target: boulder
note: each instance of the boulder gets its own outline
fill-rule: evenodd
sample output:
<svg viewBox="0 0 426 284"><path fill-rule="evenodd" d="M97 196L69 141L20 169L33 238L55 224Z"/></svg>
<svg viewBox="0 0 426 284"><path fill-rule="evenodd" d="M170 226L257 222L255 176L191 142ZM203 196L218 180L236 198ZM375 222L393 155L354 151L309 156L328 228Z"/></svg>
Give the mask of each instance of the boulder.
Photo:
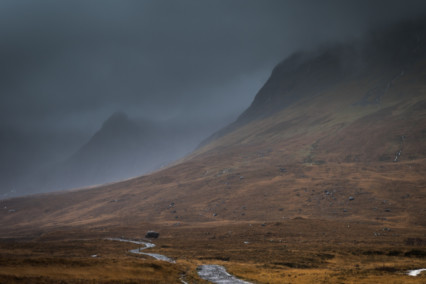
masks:
<svg viewBox="0 0 426 284"><path fill-rule="evenodd" d="M155 239L159 237L159 233L154 231L148 231L145 236L145 238L151 238Z"/></svg>

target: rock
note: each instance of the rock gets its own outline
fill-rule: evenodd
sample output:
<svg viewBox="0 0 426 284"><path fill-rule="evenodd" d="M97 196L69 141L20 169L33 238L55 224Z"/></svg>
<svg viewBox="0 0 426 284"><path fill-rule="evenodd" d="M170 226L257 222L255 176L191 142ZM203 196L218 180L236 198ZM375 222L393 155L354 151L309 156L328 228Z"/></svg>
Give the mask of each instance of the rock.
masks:
<svg viewBox="0 0 426 284"><path fill-rule="evenodd" d="M353 201L355 198L352 196L350 196L349 199L349 201Z"/></svg>
<svg viewBox="0 0 426 284"><path fill-rule="evenodd" d="M145 238L150 238L157 239L159 237L159 233L154 231L148 231L145 236Z"/></svg>
<svg viewBox="0 0 426 284"><path fill-rule="evenodd" d="M280 172L284 172L283 173L287 172L287 169L285 168L280 168Z"/></svg>

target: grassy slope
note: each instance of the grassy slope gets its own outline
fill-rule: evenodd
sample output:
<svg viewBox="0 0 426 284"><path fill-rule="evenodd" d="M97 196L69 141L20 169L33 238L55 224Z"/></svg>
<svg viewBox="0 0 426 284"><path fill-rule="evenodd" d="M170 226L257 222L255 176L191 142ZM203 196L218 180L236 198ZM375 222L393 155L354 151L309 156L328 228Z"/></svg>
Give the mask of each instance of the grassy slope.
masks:
<svg viewBox="0 0 426 284"><path fill-rule="evenodd" d="M17 229L35 225L39 228L61 225L67 226L128 224L133 226L139 222L198 222L224 220L237 221L273 221L296 216L328 218L341 218L367 221L384 219L396 225L425 225L426 216L423 204L426 193L425 165L426 151L426 99L424 91L425 64L419 64L412 72L393 81L392 86L383 97L380 105L359 106L354 104L376 83L370 79L345 81L314 98L298 102L283 111L263 120L253 122L219 139L199 150L180 163L150 175L92 189L13 199L1 202L7 209L0 211L3 226ZM392 162L396 153L403 146L400 162ZM401 135L406 137L401 147ZM356 199L349 201L350 195ZM17 212L7 212L10 208Z"/></svg>
<svg viewBox="0 0 426 284"><path fill-rule="evenodd" d="M95 282L104 281L178 283L181 272L198 281L193 269L200 263L221 263L238 276L261 283L325 283L332 282L359 283L396 282L412 283L424 281L424 276L413 278L404 275L404 270L426 267L424 255L426 210L424 205L426 194L426 62L419 62L399 76L400 70L370 71L365 76L351 77L322 91L318 96L306 98L267 118L254 121L210 143L174 165L153 174L95 188L18 198L0 202L0 237L28 237L29 241L13 242L6 240L1 244L0 259L3 269L0 273L0 280L6 282L38 279L46 282L59 280ZM156 266L146 259L135 260L125 252L130 248L125 244L106 244L100 241L103 237L122 236L140 238L148 228L162 232L155 251L177 259L177 267L156 262ZM386 82L385 78L393 78L378 104L358 105L368 91ZM103 259L92 260L89 255L103 250ZM398 162L393 162L396 152L403 150ZM66 255L70 245L75 252L73 256ZM61 244L64 238L76 243ZM102 271L106 266L110 270L106 276ZM120 263L115 271L111 263Z"/></svg>

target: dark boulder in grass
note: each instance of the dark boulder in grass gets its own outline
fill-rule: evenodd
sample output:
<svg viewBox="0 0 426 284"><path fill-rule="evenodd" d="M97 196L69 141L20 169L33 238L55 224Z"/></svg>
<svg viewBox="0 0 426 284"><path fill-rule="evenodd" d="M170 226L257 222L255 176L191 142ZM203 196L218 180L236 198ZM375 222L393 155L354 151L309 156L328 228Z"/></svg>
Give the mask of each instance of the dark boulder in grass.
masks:
<svg viewBox="0 0 426 284"><path fill-rule="evenodd" d="M159 237L159 233L154 231L148 231L145 236L145 238L149 238L156 239Z"/></svg>

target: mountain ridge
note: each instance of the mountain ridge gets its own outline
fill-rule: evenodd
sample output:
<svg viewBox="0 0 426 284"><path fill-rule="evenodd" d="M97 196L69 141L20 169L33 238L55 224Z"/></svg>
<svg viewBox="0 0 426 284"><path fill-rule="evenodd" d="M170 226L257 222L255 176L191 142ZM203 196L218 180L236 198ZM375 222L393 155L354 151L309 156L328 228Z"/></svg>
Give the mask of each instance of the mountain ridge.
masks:
<svg viewBox="0 0 426 284"><path fill-rule="evenodd" d="M410 68L415 62L426 58L425 40L426 34L426 20L418 19L395 24L390 27L382 28L372 31L363 39L344 44L326 45L316 50L296 52L280 62L273 70L269 78L264 85L258 92L250 106L233 123L213 134L199 145L201 147L254 120L265 118L287 107L301 99L320 95L323 90L341 81L350 78L355 79L360 76L364 76L374 68L378 68L385 72L377 87L369 91L359 103L379 103L381 96L389 88L393 81L404 73L404 69ZM309 82L309 87L302 83L298 80Z"/></svg>

